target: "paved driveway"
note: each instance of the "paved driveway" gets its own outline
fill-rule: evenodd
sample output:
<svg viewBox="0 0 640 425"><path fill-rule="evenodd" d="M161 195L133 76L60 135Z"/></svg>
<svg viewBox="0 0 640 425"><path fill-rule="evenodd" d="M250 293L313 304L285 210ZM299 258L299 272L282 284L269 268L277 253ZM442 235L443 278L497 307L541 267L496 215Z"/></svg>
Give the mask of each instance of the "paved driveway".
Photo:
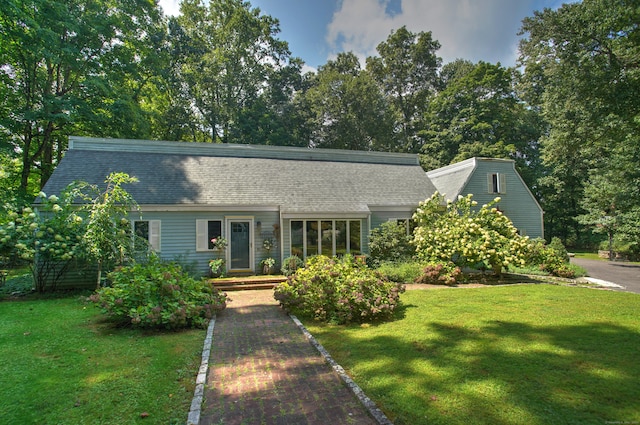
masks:
<svg viewBox="0 0 640 425"><path fill-rule="evenodd" d="M615 262L593 260L578 258L572 258L571 262L586 269L590 277L607 281L613 282L624 287L624 289L614 288L612 289L623 291L638 293L640 294L640 265L624 262Z"/></svg>

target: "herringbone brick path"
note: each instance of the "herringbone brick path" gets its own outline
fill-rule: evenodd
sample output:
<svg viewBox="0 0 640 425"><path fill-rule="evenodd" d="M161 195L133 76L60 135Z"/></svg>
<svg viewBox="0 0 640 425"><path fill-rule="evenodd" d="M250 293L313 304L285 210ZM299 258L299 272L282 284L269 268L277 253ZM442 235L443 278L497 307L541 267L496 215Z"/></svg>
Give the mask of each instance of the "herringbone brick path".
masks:
<svg viewBox="0 0 640 425"><path fill-rule="evenodd" d="M247 425L260 424L305 425L376 424L363 406L342 382L339 377L307 340L295 324L279 307L274 299L272 290L230 292L231 301L225 310L216 317L205 398L200 425Z"/></svg>

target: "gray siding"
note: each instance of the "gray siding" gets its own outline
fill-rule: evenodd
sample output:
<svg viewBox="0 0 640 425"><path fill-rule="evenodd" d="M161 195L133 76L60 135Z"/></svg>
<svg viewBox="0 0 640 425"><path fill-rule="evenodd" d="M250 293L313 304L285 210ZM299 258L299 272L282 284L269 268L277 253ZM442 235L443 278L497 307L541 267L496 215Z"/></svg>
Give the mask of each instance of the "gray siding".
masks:
<svg viewBox="0 0 640 425"><path fill-rule="evenodd" d="M234 211L214 212L197 211L193 212L145 212L141 215L143 220L161 220L161 258L169 260L179 257L188 262L196 261L198 270L205 274L208 270L208 261L216 256L216 252L197 252L196 247L196 220L202 219L207 220L221 220L224 226L225 219L231 217L249 217L253 219L254 225L252 230L255 256L254 269L258 271L259 262L268 256L263 246L264 238L271 235L273 231L273 225L278 223L279 218L277 212L262 211L258 212ZM274 237L275 244L269 254L280 264L280 241ZM226 231L223 226L223 236L228 238Z"/></svg>
<svg viewBox="0 0 640 425"><path fill-rule="evenodd" d="M501 200L498 206L519 230L523 234L532 238L543 237L542 210L514 168L514 163L510 161L479 160L471 177L460 194L464 196L471 193L480 206L489 202L499 196ZM487 175L494 173L506 174L506 192L498 194L489 193Z"/></svg>

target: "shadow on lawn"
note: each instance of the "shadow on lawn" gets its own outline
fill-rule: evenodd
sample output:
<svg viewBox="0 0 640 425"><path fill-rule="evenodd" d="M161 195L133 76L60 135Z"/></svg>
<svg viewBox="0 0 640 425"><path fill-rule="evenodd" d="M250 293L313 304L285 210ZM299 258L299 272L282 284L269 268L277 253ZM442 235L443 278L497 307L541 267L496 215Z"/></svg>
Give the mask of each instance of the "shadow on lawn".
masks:
<svg viewBox="0 0 640 425"><path fill-rule="evenodd" d="M371 355L366 361L368 367L365 373L358 372L359 378L374 383L370 395L379 401L379 407L388 412L396 425L419 423L461 423L494 424L527 423L598 423L638 423L640 416L636 401L640 399L640 364L637 360L640 334L633 329L606 323L593 323L586 325L546 327L514 322L495 321L478 328L468 328L439 322L426 324L424 329L417 329L414 340L407 345L407 338L378 337L368 341L344 341L348 345L360 345L359 349ZM420 406L422 411L385 404L388 399L384 395L401 393L411 399L401 401L408 406ZM411 377L410 390L406 386L405 377ZM377 368L370 365L384 365Z"/></svg>

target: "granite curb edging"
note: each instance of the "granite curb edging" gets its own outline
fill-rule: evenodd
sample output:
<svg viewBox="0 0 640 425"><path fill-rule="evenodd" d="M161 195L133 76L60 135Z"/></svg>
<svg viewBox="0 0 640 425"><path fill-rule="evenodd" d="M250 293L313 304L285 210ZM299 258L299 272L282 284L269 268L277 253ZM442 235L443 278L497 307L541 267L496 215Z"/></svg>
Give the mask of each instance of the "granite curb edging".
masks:
<svg viewBox="0 0 640 425"><path fill-rule="evenodd" d="M345 371L331 356L328 352L313 336L299 320L296 316L290 314L288 315L309 342L323 357L326 361L339 376L344 383L366 409L372 418L380 425L394 425L376 405L353 380L349 377ZM187 425L199 425L204 399L204 392L207 378L209 362L212 346L215 323L215 315L209 323L205 339L203 345L203 350L201 358L201 364L196 377L196 385L186 424Z"/></svg>
<svg viewBox="0 0 640 425"><path fill-rule="evenodd" d="M299 320L295 315L289 314L289 316L302 332L308 340L325 359L327 361L349 389L358 399L379 425L393 425L393 424L376 405L352 379L348 375L345 371L331 356L328 352L313 336Z"/></svg>
<svg viewBox="0 0 640 425"><path fill-rule="evenodd" d="M215 321L216 317L214 316L209 323L205 339L203 345L203 349L200 368L196 377L196 385L187 420L187 425L199 425L203 402L204 400L204 392L207 376L213 338L213 332L215 325Z"/></svg>

